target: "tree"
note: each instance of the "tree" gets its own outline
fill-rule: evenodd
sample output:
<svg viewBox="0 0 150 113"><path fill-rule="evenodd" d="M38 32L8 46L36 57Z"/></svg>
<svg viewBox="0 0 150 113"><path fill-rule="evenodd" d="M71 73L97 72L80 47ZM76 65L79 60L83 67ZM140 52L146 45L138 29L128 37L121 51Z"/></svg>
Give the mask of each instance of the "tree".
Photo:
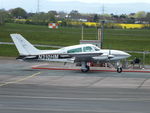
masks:
<svg viewBox="0 0 150 113"><path fill-rule="evenodd" d="M42 13L38 13L32 16L31 18L33 23L37 24L41 24L46 25L50 22L56 22L56 20L55 15L50 12L48 13L40 12Z"/></svg>
<svg viewBox="0 0 150 113"><path fill-rule="evenodd" d="M8 12L3 9L0 9L0 25L5 24L5 21L8 21L10 18L10 16Z"/></svg>
<svg viewBox="0 0 150 113"><path fill-rule="evenodd" d="M55 16L57 15L57 12L53 10L52 10L47 13L50 14L51 14Z"/></svg>
<svg viewBox="0 0 150 113"><path fill-rule="evenodd" d="M79 19L81 15L77 10L73 10L69 13L69 17L73 19Z"/></svg>
<svg viewBox="0 0 150 113"><path fill-rule="evenodd" d="M99 18L97 14L95 14L93 18L93 22L98 22L99 20Z"/></svg>
<svg viewBox="0 0 150 113"><path fill-rule="evenodd" d="M60 16L58 17L62 19L66 18L67 13L66 13L62 11L61 11L57 14Z"/></svg>
<svg viewBox="0 0 150 113"><path fill-rule="evenodd" d="M31 17L32 22L35 24L44 24L46 20L45 13L41 12L39 13L37 13Z"/></svg>
<svg viewBox="0 0 150 113"><path fill-rule="evenodd" d="M76 10L72 10L70 13L70 15L78 15L80 13Z"/></svg>
<svg viewBox="0 0 150 113"><path fill-rule="evenodd" d="M147 14L145 18L146 21L149 22L150 25L150 12L148 13Z"/></svg>
<svg viewBox="0 0 150 113"><path fill-rule="evenodd" d="M27 13L24 9L20 8L17 8L10 10L11 13L14 18L18 18L18 19L22 18L26 18L27 17Z"/></svg>
<svg viewBox="0 0 150 113"><path fill-rule="evenodd" d="M49 11L47 14L47 20L52 22L56 22L56 18L57 12L55 11Z"/></svg>
<svg viewBox="0 0 150 113"><path fill-rule="evenodd" d="M135 18L134 17L130 17L126 19L127 23L132 24L136 23L135 22Z"/></svg>
<svg viewBox="0 0 150 113"><path fill-rule="evenodd" d="M127 17L127 15L123 14L119 16L121 17L120 18L126 19Z"/></svg>
<svg viewBox="0 0 150 113"><path fill-rule="evenodd" d="M0 10L0 25L4 24L4 14L3 10Z"/></svg>
<svg viewBox="0 0 150 113"><path fill-rule="evenodd" d="M145 18L146 16L146 12L144 11L140 11L136 13L135 16L137 18Z"/></svg>

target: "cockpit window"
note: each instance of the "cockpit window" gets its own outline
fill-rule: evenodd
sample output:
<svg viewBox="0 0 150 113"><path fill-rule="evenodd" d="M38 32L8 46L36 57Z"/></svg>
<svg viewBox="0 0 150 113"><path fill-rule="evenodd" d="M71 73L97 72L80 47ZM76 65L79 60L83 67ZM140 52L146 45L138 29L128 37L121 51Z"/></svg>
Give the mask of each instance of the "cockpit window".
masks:
<svg viewBox="0 0 150 113"><path fill-rule="evenodd" d="M77 53L82 52L82 48L77 48L75 49L71 49L66 52L68 53Z"/></svg>
<svg viewBox="0 0 150 113"><path fill-rule="evenodd" d="M101 50L97 47L94 47L95 52L96 51L100 51Z"/></svg>
<svg viewBox="0 0 150 113"><path fill-rule="evenodd" d="M92 47L88 46L84 47L83 48L84 53L85 52L89 52L93 51Z"/></svg>

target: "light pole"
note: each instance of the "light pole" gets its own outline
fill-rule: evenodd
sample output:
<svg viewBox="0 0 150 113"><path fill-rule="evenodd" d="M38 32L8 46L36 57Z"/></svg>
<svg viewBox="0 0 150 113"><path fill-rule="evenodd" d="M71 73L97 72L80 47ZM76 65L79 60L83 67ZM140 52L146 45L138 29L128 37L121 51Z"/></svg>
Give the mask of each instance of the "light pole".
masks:
<svg viewBox="0 0 150 113"><path fill-rule="evenodd" d="M39 13L39 12L40 8L39 10L40 4L40 0L37 0L37 13Z"/></svg>
<svg viewBox="0 0 150 113"><path fill-rule="evenodd" d="M104 25L105 21L103 19L101 22L101 48L103 48L104 36Z"/></svg>
<svg viewBox="0 0 150 113"><path fill-rule="evenodd" d="M84 36L84 26L82 24L81 36L81 40L83 40Z"/></svg>
<svg viewBox="0 0 150 113"><path fill-rule="evenodd" d="M145 56L146 52L144 50L143 55L143 70L145 67Z"/></svg>

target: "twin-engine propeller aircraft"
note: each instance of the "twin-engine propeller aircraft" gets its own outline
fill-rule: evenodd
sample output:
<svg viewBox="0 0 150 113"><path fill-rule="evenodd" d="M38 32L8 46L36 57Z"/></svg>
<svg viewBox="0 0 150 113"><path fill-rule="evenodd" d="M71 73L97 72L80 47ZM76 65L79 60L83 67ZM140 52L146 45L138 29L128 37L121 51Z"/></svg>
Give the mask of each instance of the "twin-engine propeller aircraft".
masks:
<svg viewBox="0 0 150 113"><path fill-rule="evenodd" d="M70 46L66 47L56 50L40 50L36 48L29 42L19 34L12 34L10 35L15 44L17 49L18 49L20 55L17 59L25 61L55 61L75 63L80 64L82 73L83 72L87 72L91 69L90 68L88 65L89 62L94 62L98 63L107 62L116 62L117 66L116 67L118 73L120 73L122 72L122 68L118 62L123 59L130 57L131 56L127 53L122 51L116 50L109 50L101 49L94 45L90 44L86 44Z"/></svg>

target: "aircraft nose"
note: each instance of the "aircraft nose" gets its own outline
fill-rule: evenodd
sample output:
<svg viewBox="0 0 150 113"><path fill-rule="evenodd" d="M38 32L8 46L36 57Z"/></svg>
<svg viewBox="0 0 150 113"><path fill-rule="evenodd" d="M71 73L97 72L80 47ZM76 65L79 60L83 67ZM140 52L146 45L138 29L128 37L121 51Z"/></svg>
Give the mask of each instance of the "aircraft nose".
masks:
<svg viewBox="0 0 150 113"><path fill-rule="evenodd" d="M123 52L124 57L127 58L131 56L129 53Z"/></svg>

